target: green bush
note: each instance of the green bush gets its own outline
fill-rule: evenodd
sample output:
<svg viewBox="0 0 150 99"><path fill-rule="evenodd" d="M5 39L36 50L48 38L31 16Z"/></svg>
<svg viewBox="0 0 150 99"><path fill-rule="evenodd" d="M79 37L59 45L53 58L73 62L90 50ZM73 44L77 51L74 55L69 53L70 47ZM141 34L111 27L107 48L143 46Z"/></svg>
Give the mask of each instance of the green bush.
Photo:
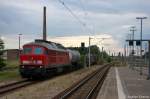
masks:
<svg viewBox="0 0 150 99"><path fill-rule="evenodd" d="M79 63L82 67L85 65L85 55L81 55Z"/></svg>
<svg viewBox="0 0 150 99"><path fill-rule="evenodd" d="M4 60L0 58L0 70L4 67L6 66L6 63L5 65Z"/></svg>
<svg viewBox="0 0 150 99"><path fill-rule="evenodd" d="M2 57L4 50L4 43L2 39L0 37L0 70L4 67L7 65L5 64L3 58Z"/></svg>

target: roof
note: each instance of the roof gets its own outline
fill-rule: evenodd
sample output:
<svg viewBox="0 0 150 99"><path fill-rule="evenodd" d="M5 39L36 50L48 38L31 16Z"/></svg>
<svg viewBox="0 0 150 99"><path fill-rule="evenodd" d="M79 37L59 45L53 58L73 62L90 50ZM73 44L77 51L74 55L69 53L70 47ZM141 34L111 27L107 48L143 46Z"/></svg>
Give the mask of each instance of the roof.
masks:
<svg viewBox="0 0 150 99"><path fill-rule="evenodd" d="M125 41L150 41L150 39L144 39L140 40L140 39L128 40L128 39Z"/></svg>
<svg viewBox="0 0 150 99"><path fill-rule="evenodd" d="M2 51L19 51L19 49L5 49Z"/></svg>
<svg viewBox="0 0 150 99"><path fill-rule="evenodd" d="M67 51L65 47L62 45L61 44L49 41L42 40L36 39L35 42L31 42L24 45L24 46L29 45L36 45L43 46L49 49L54 50L61 51L65 51L66 52Z"/></svg>

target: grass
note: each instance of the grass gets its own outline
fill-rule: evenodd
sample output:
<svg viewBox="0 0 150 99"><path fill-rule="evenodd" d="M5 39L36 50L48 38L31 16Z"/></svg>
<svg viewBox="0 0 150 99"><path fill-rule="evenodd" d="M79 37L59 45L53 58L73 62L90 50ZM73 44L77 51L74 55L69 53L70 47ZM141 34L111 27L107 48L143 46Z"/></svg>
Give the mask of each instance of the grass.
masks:
<svg viewBox="0 0 150 99"><path fill-rule="evenodd" d="M0 81L6 80L10 80L20 78L18 69L14 69L16 70L12 70L0 71Z"/></svg>
<svg viewBox="0 0 150 99"><path fill-rule="evenodd" d="M6 68L18 68L19 66L19 60L15 60L11 61L7 61L5 62L6 64Z"/></svg>
<svg viewBox="0 0 150 99"><path fill-rule="evenodd" d="M6 67L5 65L4 70L0 71L0 81L9 80L16 79L20 77L19 74L19 70L18 69L19 65L19 61L17 60L13 60L15 61L8 61L4 62L6 63Z"/></svg>

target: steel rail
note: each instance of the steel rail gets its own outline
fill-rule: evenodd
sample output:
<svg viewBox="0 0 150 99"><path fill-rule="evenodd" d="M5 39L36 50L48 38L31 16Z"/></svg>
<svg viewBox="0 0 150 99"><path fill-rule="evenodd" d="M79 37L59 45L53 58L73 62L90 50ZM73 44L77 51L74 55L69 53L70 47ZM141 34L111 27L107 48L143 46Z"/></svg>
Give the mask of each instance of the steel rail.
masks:
<svg viewBox="0 0 150 99"><path fill-rule="evenodd" d="M21 83L27 81L27 79L23 80L22 80L10 83L3 85L0 86L0 89L6 87L10 86Z"/></svg>
<svg viewBox="0 0 150 99"><path fill-rule="evenodd" d="M28 85L34 84L36 81L24 80L20 81L17 82L13 83L12 83L2 86L0 86L0 96L3 96L5 94L20 88L24 87Z"/></svg>
<svg viewBox="0 0 150 99"><path fill-rule="evenodd" d="M106 69L102 74L100 78L93 88L89 93L85 99L91 99L92 96L94 96L94 93L97 94L95 93L97 88L99 90L101 87L105 79L107 73L110 67L107 67Z"/></svg>
<svg viewBox="0 0 150 99"><path fill-rule="evenodd" d="M80 81L64 91L54 97L53 99L66 99L70 96L75 93L76 90L80 89L80 87L81 87L89 81L92 80L93 77L97 75L100 75L100 79L96 80L96 84L94 86L87 95L85 99L89 99L92 95L90 94L93 94L95 90L99 83L100 84L101 82L101 86L103 82L106 74L110 66L106 65L104 65L104 66L88 75Z"/></svg>

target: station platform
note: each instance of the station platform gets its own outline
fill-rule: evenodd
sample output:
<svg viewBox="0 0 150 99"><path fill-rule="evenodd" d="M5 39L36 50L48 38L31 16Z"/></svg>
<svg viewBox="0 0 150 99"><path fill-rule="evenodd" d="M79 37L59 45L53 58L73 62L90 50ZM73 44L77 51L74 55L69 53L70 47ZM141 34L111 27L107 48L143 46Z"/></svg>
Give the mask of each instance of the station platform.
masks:
<svg viewBox="0 0 150 99"><path fill-rule="evenodd" d="M130 67L112 67L109 71L108 75L107 76L99 93L97 97L97 99L150 99L150 80L147 80L147 76L145 75L140 75L139 72L131 69L128 68Z"/></svg>

